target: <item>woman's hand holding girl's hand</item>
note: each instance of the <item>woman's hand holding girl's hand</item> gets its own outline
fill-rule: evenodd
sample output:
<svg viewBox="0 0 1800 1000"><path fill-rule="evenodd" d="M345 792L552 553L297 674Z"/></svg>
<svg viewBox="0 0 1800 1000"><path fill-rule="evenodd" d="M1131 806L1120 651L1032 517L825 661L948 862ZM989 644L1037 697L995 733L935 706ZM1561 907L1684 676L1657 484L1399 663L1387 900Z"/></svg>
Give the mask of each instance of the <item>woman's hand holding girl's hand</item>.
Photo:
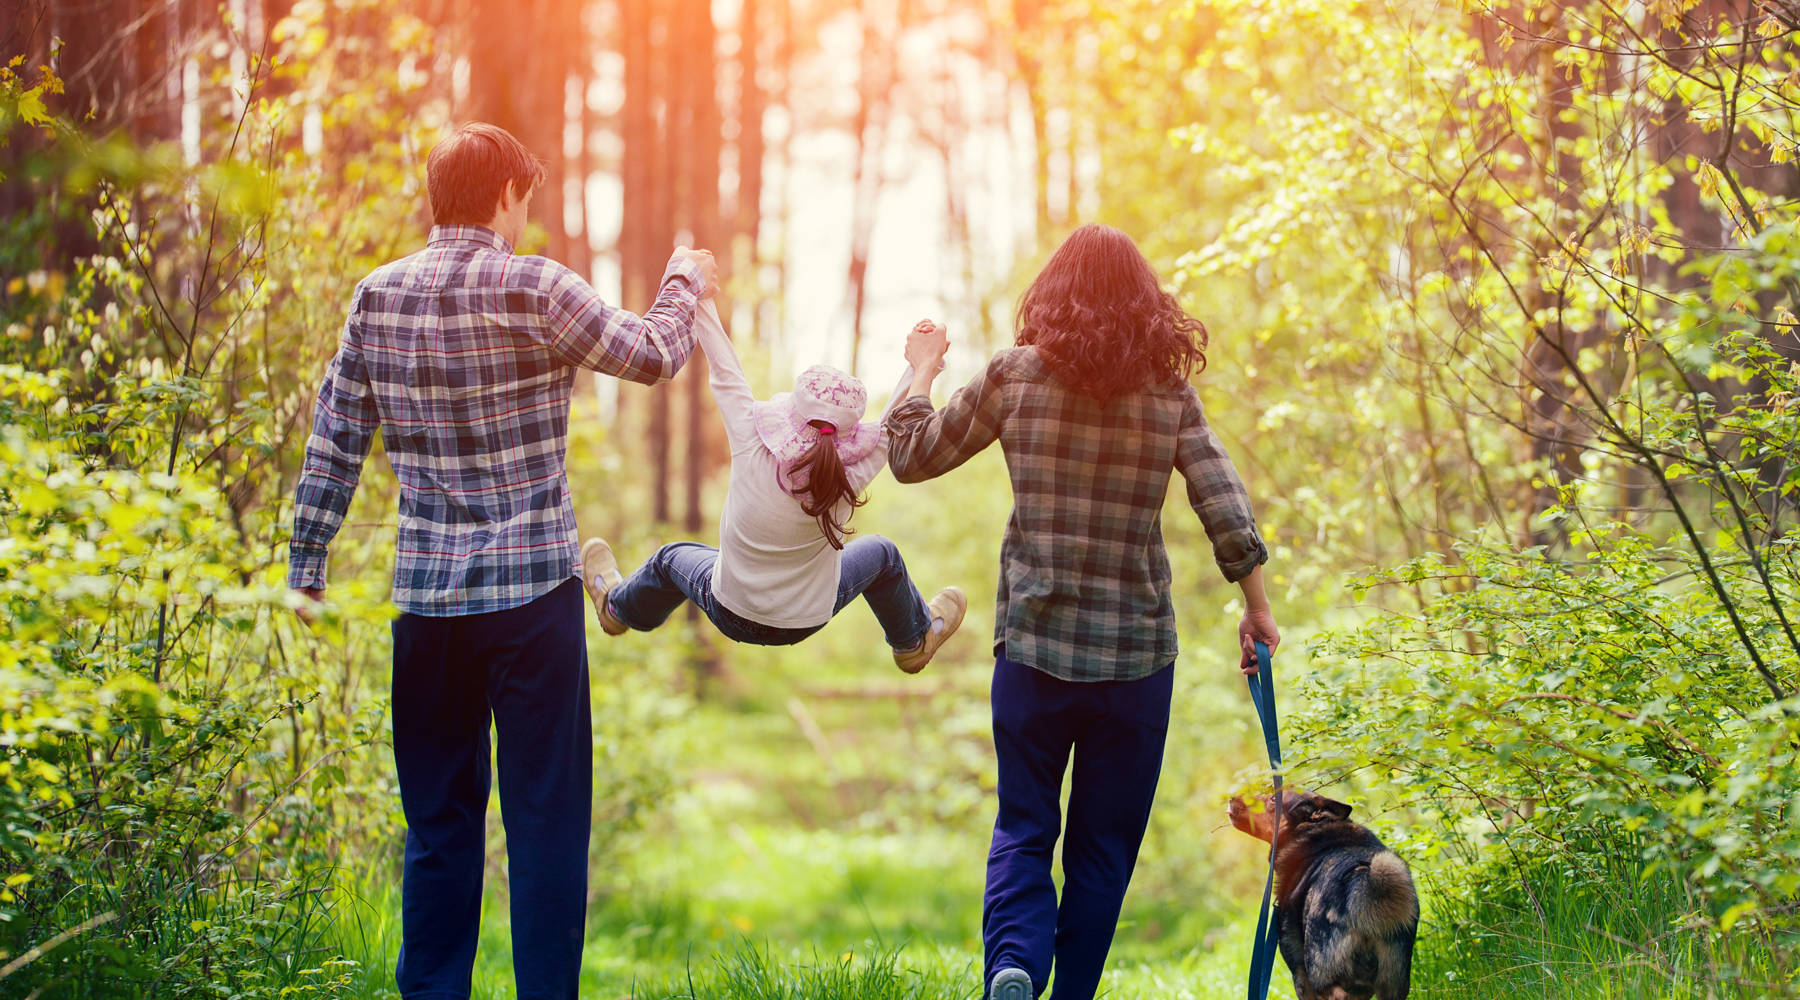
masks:
<svg viewBox="0 0 1800 1000"><path fill-rule="evenodd" d="M907 392L908 396L930 396L932 383L943 367L943 360L948 348L946 327L926 318L918 322L909 334L905 349L905 356L913 371L913 381Z"/></svg>
<svg viewBox="0 0 1800 1000"><path fill-rule="evenodd" d="M926 318L916 324L908 336L905 351L905 357L916 373L934 373L940 370L948 347L947 328Z"/></svg>

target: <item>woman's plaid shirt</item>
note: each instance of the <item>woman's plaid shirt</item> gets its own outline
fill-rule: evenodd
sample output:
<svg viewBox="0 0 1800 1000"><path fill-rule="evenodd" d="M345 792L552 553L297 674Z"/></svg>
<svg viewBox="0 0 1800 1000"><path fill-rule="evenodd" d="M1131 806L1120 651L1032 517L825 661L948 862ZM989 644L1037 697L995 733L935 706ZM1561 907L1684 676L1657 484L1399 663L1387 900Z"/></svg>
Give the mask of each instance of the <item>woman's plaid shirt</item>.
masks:
<svg viewBox="0 0 1800 1000"><path fill-rule="evenodd" d="M1061 386L1031 347L1003 350L939 412L925 395L907 398L887 416L890 468L900 482L920 482L948 473L997 439L1005 452L1015 501L1003 538L995 638L1009 658L1070 681L1139 680L1173 661L1177 652L1169 566L1159 521L1173 470L1184 475L1192 507L1200 517L1226 580L1238 581L1268 559L1242 481L1205 419L1194 388L1182 383L1145 390L1101 404Z"/></svg>
<svg viewBox="0 0 1800 1000"><path fill-rule="evenodd" d="M340 527L377 428L401 488L392 600L405 612L434 616L467 615L517 608L577 575L579 540L564 469L569 406L576 369L587 369L651 385L674 376L694 348L693 321L702 282L700 267L682 258L670 259L656 303L641 317L605 304L590 285L567 267L540 256L515 256L509 243L485 226L436 226L424 250L375 270L356 287L340 347L326 369L298 487L288 583L295 588L324 588L328 546Z"/></svg>

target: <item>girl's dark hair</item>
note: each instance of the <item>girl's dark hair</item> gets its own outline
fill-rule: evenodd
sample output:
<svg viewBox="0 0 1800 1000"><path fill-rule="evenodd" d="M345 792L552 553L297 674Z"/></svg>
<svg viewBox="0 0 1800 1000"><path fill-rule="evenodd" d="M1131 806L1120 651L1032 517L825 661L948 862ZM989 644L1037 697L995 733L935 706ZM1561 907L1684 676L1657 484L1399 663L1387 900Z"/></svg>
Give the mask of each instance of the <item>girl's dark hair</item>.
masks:
<svg viewBox="0 0 1800 1000"><path fill-rule="evenodd" d="M858 496L852 488L837 450L833 436L822 434L817 443L795 466L792 479L793 493L805 513L816 518L827 542L835 549L844 549L844 537L853 533L848 527L849 515L840 524L833 513L839 502L847 502L852 510L867 503L866 497ZM810 421L815 428L830 426L823 421Z"/></svg>
<svg viewBox="0 0 1800 1000"><path fill-rule="evenodd" d="M1080 227L1063 242L1021 297L1016 316L1018 346L1035 345L1057 378L1073 390L1103 402L1148 386L1187 379L1193 371L1205 369L1208 335L1203 323L1185 313L1171 294L1163 291L1153 269L1130 237L1111 226L1092 224Z"/></svg>

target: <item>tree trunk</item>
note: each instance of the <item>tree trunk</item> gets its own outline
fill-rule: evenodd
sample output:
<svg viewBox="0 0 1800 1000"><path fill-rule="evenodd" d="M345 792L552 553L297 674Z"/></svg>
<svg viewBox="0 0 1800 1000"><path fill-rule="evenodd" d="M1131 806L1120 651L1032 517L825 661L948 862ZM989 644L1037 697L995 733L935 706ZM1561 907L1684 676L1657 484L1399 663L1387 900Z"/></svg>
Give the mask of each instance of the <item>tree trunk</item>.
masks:
<svg viewBox="0 0 1800 1000"><path fill-rule="evenodd" d="M1578 416L1565 401L1574 390L1569 367L1593 338L1592 331L1569 329L1561 319L1562 295L1553 272L1544 268L1527 290L1533 317L1548 309L1549 315L1525 350L1524 382L1534 390L1526 416L1532 461L1547 472L1534 492L1525 518L1534 544L1547 545L1561 534L1539 524L1538 514L1558 502L1558 484L1579 478L1585 443ZM1582 166L1571 150L1582 126L1567 119L1577 84L1570 69L1556 65L1557 46L1545 40L1536 47L1537 111L1538 127L1534 136L1538 175L1533 180L1547 190L1557 207L1556 230L1573 230L1580 207L1579 191L1583 180ZM1537 24L1546 40L1564 31L1565 2L1555 0L1539 10ZM1538 259L1553 259L1558 253L1550 233L1538 233L1532 243Z"/></svg>
<svg viewBox="0 0 1800 1000"><path fill-rule="evenodd" d="M717 92L716 63L717 32L712 17L710 0L684 0L685 37L681 43L688 69L682 76L683 132L675 133L684 152L678 171L682 178L678 217L698 248L710 249L730 262L730 248L720 244L724 237L720 201L720 175L722 163L722 115ZM711 415L705 357L697 352L684 371L687 439L684 485L684 530L691 536L699 536L708 529L702 499L702 488L706 475L723 455L724 448L713 445L719 434L718 423ZM692 663L697 691L703 691L723 677L723 661L714 647L703 639ZM728 308L721 295L717 307L728 316ZM698 621L698 611L690 606L690 619Z"/></svg>
<svg viewBox="0 0 1800 1000"><path fill-rule="evenodd" d="M61 80L64 94L50 103L51 109L80 127L85 135L95 140L133 121L138 104L137 76L132 65L136 42L119 29L136 19L135 5L125 0L53 0L45 4L21 4L17 22L7 28L8 36L18 30L24 47L19 54L40 54ZM59 185L37 190L35 199L47 198L53 214L50 239L42 251L45 268L62 271L74 260L94 254L100 248L89 213L97 202L91 193L72 196ZM62 47L52 55L48 47L51 37L62 39ZM28 81L36 76L33 65L21 66ZM27 139L23 153L30 156L35 145ZM31 208L34 198L28 195L21 207Z"/></svg>
<svg viewBox="0 0 1800 1000"><path fill-rule="evenodd" d="M1050 171L1050 144L1047 132L1047 98L1044 92L1041 54L1045 46L1042 30L1043 0L1013 0L1012 9L1014 24L1014 55L1025 91L1030 116L1035 163L1036 239L1041 245L1049 236L1053 226L1049 205ZM1068 208L1072 216L1074 207L1072 200Z"/></svg>
<svg viewBox="0 0 1800 1000"><path fill-rule="evenodd" d="M719 183L721 160L721 114L717 95L715 54L716 34L709 0L686 0L685 19L689 33L683 43L688 70L683 76L686 131L680 142L686 154L682 159L683 220L696 245L729 256L729 251L721 246ZM709 418L704 358L697 353L685 372L688 444L684 486L685 530L696 534L706 527L700 492L713 450L707 445L717 422Z"/></svg>
<svg viewBox="0 0 1800 1000"><path fill-rule="evenodd" d="M673 225L670 213L674 200L669 169L670 82L677 70L667 65L668 59L679 54L664 34L670 29L669 18L658 11L656 0L623 0L621 7L621 49L624 61L624 100L621 113L623 209L619 242L623 306L640 314L653 303L670 245ZM671 520L670 487L672 476L669 387L659 386L631 394L644 400L648 413L644 442L651 474L651 517L659 524Z"/></svg>
<svg viewBox="0 0 1800 1000"><path fill-rule="evenodd" d="M851 343L850 372L858 368L867 295L866 278L875 220L884 181L883 151L896 69L896 51L904 16L897 18L893 38L883 39L872 9L877 0L862 0L859 7L862 23L862 60L858 86L858 102L852 125L855 141L850 252L848 278L851 301Z"/></svg>
<svg viewBox="0 0 1800 1000"><path fill-rule="evenodd" d="M534 198L534 214L547 232L546 256L566 263L570 241L564 221L564 185L569 173L563 146L566 107L566 87L574 48L579 35L578 6L551 0L520 0L515 4L475 3L468 48L469 88L468 118L487 122L508 130L545 163L546 179ZM518 30L521 23L547 26L547 41L527 45L528 37Z"/></svg>
<svg viewBox="0 0 1800 1000"><path fill-rule="evenodd" d="M794 90L794 0L777 0L780 4L780 42L775 52L780 91L777 99L780 106L789 109L789 124L782 132L776 155L780 168L780 182L776 188L775 217L779 223L778 255L774 260L774 297L759 314L755 334L760 341L775 336L785 328L787 312L787 287L793 241L792 234L794 139L797 127L792 114Z"/></svg>
<svg viewBox="0 0 1800 1000"><path fill-rule="evenodd" d="M761 34L759 20L761 13L758 0L743 0L739 23L740 43L739 59L740 65L738 168L735 233L747 243L746 263L753 276L757 265L763 179L765 95L759 78Z"/></svg>
<svg viewBox="0 0 1800 1000"><path fill-rule="evenodd" d="M131 123L132 139L140 146L177 139L180 131L180 77L174 74L175 56L179 49L177 9L172 1L154 3L142 13L133 43L134 90L136 94Z"/></svg>

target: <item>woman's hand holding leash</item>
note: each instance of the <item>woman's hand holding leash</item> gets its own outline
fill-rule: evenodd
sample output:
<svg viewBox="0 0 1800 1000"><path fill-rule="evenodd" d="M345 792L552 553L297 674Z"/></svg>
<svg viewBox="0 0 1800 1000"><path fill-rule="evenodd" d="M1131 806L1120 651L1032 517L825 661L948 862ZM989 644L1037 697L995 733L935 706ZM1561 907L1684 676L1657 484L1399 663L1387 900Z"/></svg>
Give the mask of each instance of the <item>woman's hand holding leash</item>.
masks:
<svg viewBox="0 0 1800 1000"><path fill-rule="evenodd" d="M1263 587L1262 570L1259 566L1240 582L1246 602L1246 609L1238 628L1241 652L1240 670L1247 676L1257 673L1257 663L1254 648L1255 641L1262 641L1272 653L1280 643L1279 631Z"/></svg>

